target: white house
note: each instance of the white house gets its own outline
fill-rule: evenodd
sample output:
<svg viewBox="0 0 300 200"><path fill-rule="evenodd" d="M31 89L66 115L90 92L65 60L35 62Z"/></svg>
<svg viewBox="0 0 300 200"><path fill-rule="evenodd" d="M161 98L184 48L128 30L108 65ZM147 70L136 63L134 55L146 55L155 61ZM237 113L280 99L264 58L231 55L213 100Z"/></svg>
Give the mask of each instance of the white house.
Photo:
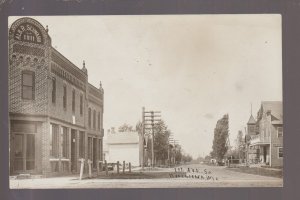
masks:
<svg viewBox="0 0 300 200"><path fill-rule="evenodd" d="M126 163L131 162L132 167L133 166L139 166L140 164L140 147L141 147L140 143L141 141L138 132L118 132L116 133L109 133L107 136L107 143L106 141L107 149L107 154L106 158L108 163L116 163L118 160L121 164L124 160Z"/></svg>

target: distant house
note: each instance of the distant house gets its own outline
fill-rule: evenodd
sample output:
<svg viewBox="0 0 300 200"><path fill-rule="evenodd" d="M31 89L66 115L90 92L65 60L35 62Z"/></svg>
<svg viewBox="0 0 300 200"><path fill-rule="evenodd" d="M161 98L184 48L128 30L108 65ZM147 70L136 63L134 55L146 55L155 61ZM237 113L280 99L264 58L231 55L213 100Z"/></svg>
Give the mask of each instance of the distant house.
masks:
<svg viewBox="0 0 300 200"><path fill-rule="evenodd" d="M107 136L106 149L107 147L107 155L105 156L107 160L107 162L111 162L116 163L118 160L121 164L124 160L127 163L131 162L132 167L133 166L138 166L140 165L141 157L141 153L142 141L141 136L137 133L139 132L132 131L134 132L125 132L109 133Z"/></svg>
<svg viewBox="0 0 300 200"><path fill-rule="evenodd" d="M247 124L248 132L246 137L248 146L247 149L247 158L250 164L253 163L258 163L274 167L283 166L283 113L282 102L278 101L263 101L257 115L256 121L252 115L251 115L249 120Z"/></svg>

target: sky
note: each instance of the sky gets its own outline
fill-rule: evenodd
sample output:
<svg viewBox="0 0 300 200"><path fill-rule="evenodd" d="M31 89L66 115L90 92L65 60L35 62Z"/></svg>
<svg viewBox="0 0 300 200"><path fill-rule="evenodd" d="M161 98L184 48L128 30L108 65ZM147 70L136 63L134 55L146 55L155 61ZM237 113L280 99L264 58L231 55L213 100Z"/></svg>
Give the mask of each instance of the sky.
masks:
<svg viewBox="0 0 300 200"><path fill-rule="evenodd" d="M44 26L48 25L53 47L80 68L85 59L89 82L98 88L101 80L104 91L104 117L103 122L105 131L112 127L118 127L125 123L134 126L142 117L142 109L161 111L161 116L184 151L194 157L208 155L211 150L215 125L217 121L225 114L229 114L229 122L230 142L232 146L239 130L243 131L250 116L252 103L253 116L255 117L262 101L282 101L282 75L281 16L273 14L263 15L253 15L141 15L79 16L31 16ZM13 23L18 17L9 17L9 24Z"/></svg>

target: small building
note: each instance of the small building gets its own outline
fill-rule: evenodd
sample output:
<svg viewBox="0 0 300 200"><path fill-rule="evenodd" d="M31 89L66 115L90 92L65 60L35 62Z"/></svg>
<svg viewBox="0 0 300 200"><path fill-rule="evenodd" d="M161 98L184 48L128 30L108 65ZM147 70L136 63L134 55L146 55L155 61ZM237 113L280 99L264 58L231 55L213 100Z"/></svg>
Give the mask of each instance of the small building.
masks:
<svg viewBox="0 0 300 200"><path fill-rule="evenodd" d="M127 163L131 162L132 166L140 166L141 160L141 142L142 144L141 136L135 131L131 131L133 132L118 132L114 133L112 132L107 135L107 144L106 142L107 147L108 155L106 155L107 162L111 163L109 162L116 163L118 160L121 164L124 160Z"/></svg>
<svg viewBox="0 0 300 200"><path fill-rule="evenodd" d="M247 159L250 164L254 163L258 163L269 166L274 167L283 167L283 110L281 101L263 101L257 115L256 121L252 115L251 115L247 125L248 132L246 137L247 141Z"/></svg>
<svg viewBox="0 0 300 200"><path fill-rule="evenodd" d="M15 21L11 26L9 30L9 67L8 82L10 149L10 175L17 175L21 173L34 174L39 174L45 176L65 175L71 173L77 173L80 169L80 159L91 160L93 170L99 167L98 163L102 160L102 139L104 134L103 127L103 101L104 91L101 84L97 88L88 82L88 72L84 65L80 68L74 64L58 51L51 44L51 38L48 32L48 28L43 27L38 21L28 17L24 17Z"/></svg>

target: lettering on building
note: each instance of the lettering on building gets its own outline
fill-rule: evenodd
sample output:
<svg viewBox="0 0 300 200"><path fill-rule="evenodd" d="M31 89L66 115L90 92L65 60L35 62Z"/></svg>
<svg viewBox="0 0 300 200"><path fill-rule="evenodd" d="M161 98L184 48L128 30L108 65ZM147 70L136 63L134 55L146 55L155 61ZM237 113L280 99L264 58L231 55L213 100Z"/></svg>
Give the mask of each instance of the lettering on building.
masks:
<svg viewBox="0 0 300 200"><path fill-rule="evenodd" d="M15 40L28 42L32 43L43 44L44 42L41 32L35 25L28 23L24 22L26 23L24 23L20 25L15 29L13 37Z"/></svg>

